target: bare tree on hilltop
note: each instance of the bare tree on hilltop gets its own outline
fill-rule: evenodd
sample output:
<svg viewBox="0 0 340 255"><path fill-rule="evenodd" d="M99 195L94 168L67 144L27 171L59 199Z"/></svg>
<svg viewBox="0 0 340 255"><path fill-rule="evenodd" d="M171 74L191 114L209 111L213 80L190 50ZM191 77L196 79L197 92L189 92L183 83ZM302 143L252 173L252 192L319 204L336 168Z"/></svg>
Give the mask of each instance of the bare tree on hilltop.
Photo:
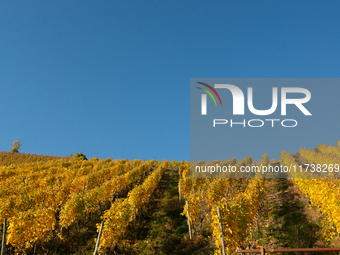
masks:
<svg viewBox="0 0 340 255"><path fill-rule="evenodd" d="M19 148L23 145L19 142L21 141L15 140L12 144L13 147L12 148L10 151L10 152L15 153L19 153Z"/></svg>

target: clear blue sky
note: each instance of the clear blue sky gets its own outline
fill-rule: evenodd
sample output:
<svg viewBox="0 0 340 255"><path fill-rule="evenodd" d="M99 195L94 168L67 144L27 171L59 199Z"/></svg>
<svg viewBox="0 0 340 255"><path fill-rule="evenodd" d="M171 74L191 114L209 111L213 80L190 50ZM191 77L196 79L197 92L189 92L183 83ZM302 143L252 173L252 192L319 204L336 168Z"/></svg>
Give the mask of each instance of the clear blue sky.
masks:
<svg viewBox="0 0 340 255"><path fill-rule="evenodd" d="M1 0L0 8L0 151L9 151L14 138L20 140L24 145L20 152L64 156L84 150L87 157L111 158L189 160L190 151L190 129L189 94L190 78L208 77L339 77L340 41L340 1L269 0L265 1L87 1L29 1ZM333 143L340 139L339 130L337 126L325 135L316 134L303 144L290 144L292 152L297 151L300 146L316 146L318 142ZM269 157L278 158L283 145L275 144ZM334 118L338 118L339 104L335 104Z"/></svg>

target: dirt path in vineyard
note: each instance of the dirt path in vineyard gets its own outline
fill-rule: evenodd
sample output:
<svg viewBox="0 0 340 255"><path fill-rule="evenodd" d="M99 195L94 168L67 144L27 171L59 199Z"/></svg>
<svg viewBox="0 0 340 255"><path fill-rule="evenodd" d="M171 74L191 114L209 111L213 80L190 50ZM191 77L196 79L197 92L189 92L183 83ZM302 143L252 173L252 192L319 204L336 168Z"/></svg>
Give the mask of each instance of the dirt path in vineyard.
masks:
<svg viewBox="0 0 340 255"><path fill-rule="evenodd" d="M322 241L322 231L320 227L320 219L321 215L316 208L309 208L309 202L300 192L290 179L266 179L266 192L260 212L258 232L257 230L256 235L257 239L255 244L262 245L269 248L298 248L321 247L325 247L325 245Z"/></svg>

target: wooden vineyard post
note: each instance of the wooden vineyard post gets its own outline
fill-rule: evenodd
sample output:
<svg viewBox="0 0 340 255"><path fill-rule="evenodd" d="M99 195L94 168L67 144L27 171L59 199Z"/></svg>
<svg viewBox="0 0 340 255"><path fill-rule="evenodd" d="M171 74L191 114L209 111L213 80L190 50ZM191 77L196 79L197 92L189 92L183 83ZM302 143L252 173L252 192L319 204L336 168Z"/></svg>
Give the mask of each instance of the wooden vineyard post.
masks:
<svg viewBox="0 0 340 255"><path fill-rule="evenodd" d="M179 182L179 202L181 205L181 179Z"/></svg>
<svg viewBox="0 0 340 255"><path fill-rule="evenodd" d="M7 223L7 219L5 217L4 219L3 231L2 242L1 251L1 255L4 255L5 254L6 244L6 234L7 226L6 228Z"/></svg>
<svg viewBox="0 0 340 255"><path fill-rule="evenodd" d="M88 222L89 218L89 211L87 208L86 218L86 222ZM88 176L87 180L86 193L88 189L89 180L89 177ZM92 168L91 171L92 173Z"/></svg>
<svg viewBox="0 0 340 255"><path fill-rule="evenodd" d="M189 232L190 240L192 240L192 233L190 221L189 205L188 200L187 199L186 201L187 211L188 218L188 222Z"/></svg>
<svg viewBox="0 0 340 255"><path fill-rule="evenodd" d="M222 251L222 255L226 255L226 250L224 241L223 228L222 219L221 215L220 208L217 208L217 212L219 219L219 229L221 241Z"/></svg>
<svg viewBox="0 0 340 255"><path fill-rule="evenodd" d="M101 236L102 235L102 231L104 223L104 220L103 222L102 220L101 225L98 235L96 244L94 253L93 254L93 255L97 255L99 249Z"/></svg>
<svg viewBox="0 0 340 255"><path fill-rule="evenodd" d="M260 249L261 251L261 255L265 255L265 250L263 246L262 245Z"/></svg>

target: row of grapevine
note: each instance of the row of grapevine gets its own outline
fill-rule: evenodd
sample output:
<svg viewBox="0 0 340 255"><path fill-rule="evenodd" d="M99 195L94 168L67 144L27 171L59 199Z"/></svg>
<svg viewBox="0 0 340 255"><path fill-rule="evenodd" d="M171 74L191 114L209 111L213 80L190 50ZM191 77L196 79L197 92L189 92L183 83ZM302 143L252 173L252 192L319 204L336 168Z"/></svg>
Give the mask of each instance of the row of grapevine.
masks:
<svg viewBox="0 0 340 255"><path fill-rule="evenodd" d="M316 167L315 172L313 168L313 172L309 174L312 177L316 177L314 178L320 177L325 178L325 177L329 178L336 177L338 174L339 167L338 166L336 170L334 165L339 164L340 161L336 153L336 150L332 150L336 148L332 146L329 147L320 144L319 147L318 151L312 150L307 150L301 146L300 151L300 157L304 159L310 164L314 164ZM327 168L327 172L321 172L326 170ZM307 175L303 177L308 177L308 175ZM319 174L319 176L316 175ZM334 148L329 148L332 147Z"/></svg>
<svg viewBox="0 0 340 255"><path fill-rule="evenodd" d="M59 225L57 213L65 207L65 203L72 197L87 190L90 191L108 181L116 178L142 164L140 160L131 161L123 160L111 161L113 160L99 160L95 158L87 161L81 160L76 160L62 161L58 160L45 162L39 162L6 167L2 167L2 173L14 171L16 173L8 177L0 180L0 217L1 222L5 216L9 223L7 243L13 245L20 252L28 248L38 241L44 242L51 237L51 232L56 229Z"/></svg>
<svg viewBox="0 0 340 255"><path fill-rule="evenodd" d="M88 186L92 187L102 182L107 178L118 175L122 170L121 164L130 164L127 162L116 162L112 161L109 165L98 164L98 160L83 161L63 162L57 161L50 161L46 163L41 163L27 164L11 169L17 172L15 176L0 180L0 221L5 217L9 219L19 213L41 206L46 208L51 207L56 207L62 204L69 195L84 189ZM7 169L1 169L5 171Z"/></svg>
<svg viewBox="0 0 340 255"><path fill-rule="evenodd" d="M336 232L333 231L331 235L327 237L329 242L333 237L333 236L340 233L340 183L337 179L331 178L298 178L301 177L298 172L293 175L294 179L293 180L303 194L307 196L310 201L327 217L331 224L335 226ZM339 161L333 161L336 159L332 155L324 153L328 149L322 145L318 147L323 147L321 152L316 152L312 150L306 150L305 148L301 148L300 152L300 156L306 159L308 163L323 164L329 164L340 163ZM282 164L287 165L294 165L298 168L298 165L293 156L283 150L281 153L281 160ZM331 148L330 152L334 152L333 148Z"/></svg>
<svg viewBox="0 0 340 255"><path fill-rule="evenodd" d="M324 144L319 144L318 146L318 150L323 154L328 156L332 156L338 159L340 158L340 141L338 141L338 147L334 146L327 146Z"/></svg>
<svg viewBox="0 0 340 255"><path fill-rule="evenodd" d="M151 169L153 165L153 161L148 161L141 165L136 167L131 170L127 169L124 170L127 170L125 174L116 176L113 178L106 181L101 185L97 186L92 189L88 189L84 191L76 193L72 193L71 197L67 200L60 213L60 222L63 227L67 227L87 214L96 211L98 204L106 201L110 199L113 200L113 196L137 181L141 179L141 176Z"/></svg>
<svg viewBox="0 0 340 255"><path fill-rule="evenodd" d="M0 152L0 166L8 166L13 164L30 163L41 161L58 160L63 159L67 160L67 157L51 156L40 155L24 153L3 152Z"/></svg>
<svg viewBox="0 0 340 255"><path fill-rule="evenodd" d="M128 194L127 198L123 199L116 199L109 209L105 211L102 217L105 223L102 232L102 236L100 242L100 246L99 253L104 253L106 248L111 247L117 243L122 233L126 231L127 226L135 219L144 204L145 205L149 200L151 195L154 191L158 185L162 177L164 172L168 165L168 161L164 161L161 165L148 176L142 184L134 187ZM98 226L98 232L99 230L99 224Z"/></svg>
<svg viewBox="0 0 340 255"><path fill-rule="evenodd" d="M217 248L221 247L221 241L219 227L219 219L217 213L217 208L220 208L223 225L224 244L228 252L233 251L252 238L254 228L254 224L257 218L257 214L264 189L264 179L259 178L255 179L244 179L220 178L212 179L208 178L194 179L190 179L190 166L189 164L179 169L179 172L182 178L180 183L181 195L187 200L189 205L190 223L194 227L204 215L210 215L211 225L215 242ZM242 166L252 165L252 161L249 156L237 163L234 159L229 160L224 164L235 164L238 170ZM268 157L263 156L265 160L261 162L264 165L268 164ZM185 205L183 213L188 218L187 208ZM219 248L214 254L220 254Z"/></svg>

